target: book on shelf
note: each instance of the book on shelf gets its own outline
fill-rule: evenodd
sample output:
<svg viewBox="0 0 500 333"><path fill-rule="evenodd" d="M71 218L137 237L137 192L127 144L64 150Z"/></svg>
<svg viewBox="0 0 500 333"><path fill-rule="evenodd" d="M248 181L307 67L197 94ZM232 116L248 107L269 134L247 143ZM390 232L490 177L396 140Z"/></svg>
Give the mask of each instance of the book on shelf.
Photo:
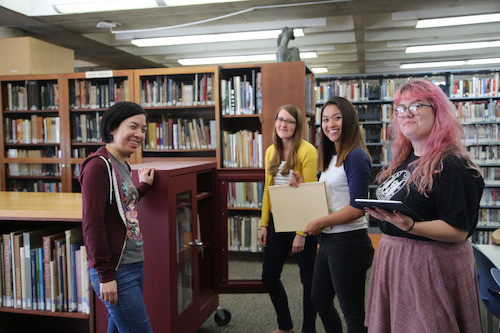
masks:
<svg viewBox="0 0 500 333"><path fill-rule="evenodd" d="M13 307L13 294L12 273L11 257L12 257L11 251L11 247L10 234L2 234L3 250L3 256L2 256L4 263L4 269L5 289L5 294L4 298L3 303L5 307Z"/></svg>
<svg viewBox="0 0 500 333"><path fill-rule="evenodd" d="M66 258L67 278L68 300L68 311L77 311L76 294L76 279L74 271L75 269L75 251L83 245L83 241L82 230L79 226L65 231L66 245Z"/></svg>
<svg viewBox="0 0 500 333"><path fill-rule="evenodd" d="M89 314L90 312L90 289L89 291L90 281L88 263L87 253L85 245L80 247L81 263L81 269L82 291L82 312Z"/></svg>
<svg viewBox="0 0 500 333"><path fill-rule="evenodd" d="M43 254L44 274L45 296L45 309L51 311L53 302L52 301L52 280L50 268L51 262L55 260L55 240L62 239L66 235L62 232L48 235L42 237Z"/></svg>
<svg viewBox="0 0 500 333"><path fill-rule="evenodd" d="M256 83L257 77L260 73L256 73L256 70L251 70L250 74L236 75L227 79L222 79L220 82L221 108L223 115L239 115L259 113L260 108L256 108Z"/></svg>
<svg viewBox="0 0 500 333"><path fill-rule="evenodd" d="M20 249L23 245L23 231L14 231L10 233L12 252L12 269L13 279L12 277L13 285L13 306L16 308L22 308L22 286L21 263L21 259Z"/></svg>

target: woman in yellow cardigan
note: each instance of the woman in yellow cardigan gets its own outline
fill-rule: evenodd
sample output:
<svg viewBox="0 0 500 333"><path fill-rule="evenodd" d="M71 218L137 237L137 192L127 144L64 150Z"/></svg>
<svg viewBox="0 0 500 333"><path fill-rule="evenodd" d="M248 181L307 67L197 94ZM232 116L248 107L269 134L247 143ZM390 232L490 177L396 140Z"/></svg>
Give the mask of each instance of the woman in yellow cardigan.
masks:
<svg viewBox="0 0 500 333"><path fill-rule="evenodd" d="M266 149L265 162L265 185L263 194L262 207L261 227L257 238L264 249L262 280L269 292L271 300L277 313L278 328L272 333L287 333L293 331L293 324L290 314L286 293L280 279L281 272L288 253L292 250L299 264L301 280L303 287L303 319L302 332L316 332L315 327L316 312L311 302L311 291L313 270L317 247L317 241L315 236L306 235L300 231L294 232L275 232L272 215L268 187L272 185L282 185L294 180L292 176L293 172L300 174L305 182L317 181L317 164L318 154L316 149L313 145L302 139L303 121L303 116L300 110L292 105L286 105L279 108L276 114L273 135L273 144Z"/></svg>

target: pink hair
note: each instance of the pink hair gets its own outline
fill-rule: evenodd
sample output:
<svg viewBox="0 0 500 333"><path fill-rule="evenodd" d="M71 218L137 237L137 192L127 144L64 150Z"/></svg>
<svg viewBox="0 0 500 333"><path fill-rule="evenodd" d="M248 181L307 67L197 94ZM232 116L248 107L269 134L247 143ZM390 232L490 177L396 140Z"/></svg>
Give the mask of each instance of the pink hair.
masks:
<svg viewBox="0 0 500 333"><path fill-rule="evenodd" d="M416 161L411 163L410 167L414 169L407 185L413 184L421 194L427 195L433 188L433 176L440 173L443 168L443 159L450 154L465 160L469 168L480 171L470 160L468 153L461 142L463 131L455 113L456 108L449 100L440 88L429 81L423 80L411 80L401 86L394 96L394 105L398 105L403 95L408 94L416 100L427 100L435 112L435 121L430 134L424 145L424 154ZM399 127L399 119L394 114L391 125L392 151L393 157L389 166L376 176L379 183L393 174L398 167L405 161L413 149L410 140L403 135Z"/></svg>

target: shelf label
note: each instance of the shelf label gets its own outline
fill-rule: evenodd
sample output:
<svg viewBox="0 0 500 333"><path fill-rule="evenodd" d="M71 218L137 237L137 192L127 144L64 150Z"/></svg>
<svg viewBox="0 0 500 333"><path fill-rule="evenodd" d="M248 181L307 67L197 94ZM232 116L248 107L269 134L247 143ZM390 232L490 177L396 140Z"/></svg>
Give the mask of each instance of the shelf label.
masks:
<svg viewBox="0 0 500 333"><path fill-rule="evenodd" d="M86 79L87 78L108 78L113 76L113 71L111 70L107 70L105 71L89 71L85 72Z"/></svg>

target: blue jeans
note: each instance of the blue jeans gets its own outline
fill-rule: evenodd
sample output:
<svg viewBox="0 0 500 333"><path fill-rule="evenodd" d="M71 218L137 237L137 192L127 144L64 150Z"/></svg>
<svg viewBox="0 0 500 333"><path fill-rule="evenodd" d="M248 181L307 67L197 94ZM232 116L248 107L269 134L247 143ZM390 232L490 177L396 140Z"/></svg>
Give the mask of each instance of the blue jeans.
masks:
<svg viewBox="0 0 500 333"><path fill-rule="evenodd" d="M312 301L321 319L326 333L342 332L342 323L333 302L336 294L343 313L349 333L368 331L364 325L365 309L364 305L365 297L365 291L366 273L373 261L374 250L366 229L330 234L322 233L317 237L320 245L316 260L314 270L312 290Z"/></svg>
<svg viewBox="0 0 500 333"><path fill-rule="evenodd" d="M97 270L93 268L90 269L90 277L93 288L96 294L106 306L108 310L108 326L107 333L114 333L118 332L122 333L137 332L143 333L152 332L148 316L142 295L144 284L144 269L143 262L120 265L117 271L115 271L115 278L117 283L118 301L116 306L102 300L100 296L100 279Z"/></svg>
<svg viewBox="0 0 500 333"><path fill-rule="evenodd" d="M271 214L267 236L267 245L264 250L262 280L269 292L270 297L276 311L279 329L284 330L288 330L293 328L293 323L290 314L287 295L280 278L284 263L292 247L295 232L282 232L276 233L274 227ZM311 302L311 292L313 271L317 248L317 239L313 236L307 236L305 242L304 250L294 255L299 265L301 281L303 285L303 319L302 332L311 333L316 332L315 325L316 316L317 314Z"/></svg>

